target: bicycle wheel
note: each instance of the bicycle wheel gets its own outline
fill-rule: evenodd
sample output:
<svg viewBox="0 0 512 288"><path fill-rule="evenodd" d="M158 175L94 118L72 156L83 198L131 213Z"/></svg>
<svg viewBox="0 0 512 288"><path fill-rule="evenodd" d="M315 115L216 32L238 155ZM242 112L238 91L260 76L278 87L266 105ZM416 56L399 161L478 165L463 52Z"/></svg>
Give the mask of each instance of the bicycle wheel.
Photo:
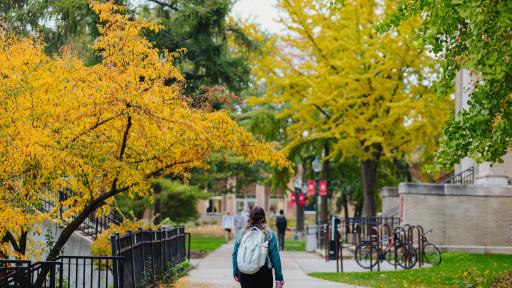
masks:
<svg viewBox="0 0 512 288"><path fill-rule="evenodd" d="M410 245L399 245L397 248L397 264L401 267L405 269L409 269L413 268L416 264L417 260L417 256L416 249Z"/></svg>
<svg viewBox="0 0 512 288"><path fill-rule="evenodd" d="M396 260L395 257L395 248L393 245L385 255L384 258L388 264L392 265L393 267L395 264L395 262L398 263L397 259L400 257L399 248L401 246L397 246L397 251Z"/></svg>
<svg viewBox="0 0 512 288"><path fill-rule="evenodd" d="M355 258L357 264L361 267L365 269L370 269L377 264L377 261L379 261L379 253L375 246L373 246L370 250L370 245L367 243L362 243L357 246L355 252L354 258Z"/></svg>
<svg viewBox="0 0 512 288"><path fill-rule="evenodd" d="M441 264L442 260L441 254L440 250L433 244L428 242L424 244L424 254L423 254L425 262L430 264L433 265L437 265Z"/></svg>

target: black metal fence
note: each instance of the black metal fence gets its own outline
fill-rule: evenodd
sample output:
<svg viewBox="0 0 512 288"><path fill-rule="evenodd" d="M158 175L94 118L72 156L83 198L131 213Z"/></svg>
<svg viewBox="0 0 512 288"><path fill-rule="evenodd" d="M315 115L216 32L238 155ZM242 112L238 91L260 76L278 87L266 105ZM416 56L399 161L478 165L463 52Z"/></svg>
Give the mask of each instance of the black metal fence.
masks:
<svg viewBox="0 0 512 288"><path fill-rule="evenodd" d="M118 269L122 273L123 283L123 287L129 288L140 287L146 287L157 282L165 277L171 268L184 261L190 257L190 234L185 232L184 227L174 227L172 228L162 228L156 231L148 230L140 230L134 233L130 232L121 236L118 234L113 235L111 240L113 255L124 257L124 269Z"/></svg>
<svg viewBox="0 0 512 288"><path fill-rule="evenodd" d="M0 287L31 288L84 288L88 287L93 288L123 288L123 283L119 271L123 270L123 257L91 256L60 256L54 261L37 262L33 263L27 260L0 260ZM46 277L39 279L41 273L45 273ZM119 270L113 270L114 266Z"/></svg>
<svg viewBox="0 0 512 288"><path fill-rule="evenodd" d="M356 245L363 241L369 241L370 239L371 231L373 227L377 227L383 225L388 225L392 229L400 226L400 218L396 217L356 217L354 218L347 218L341 219L341 224L343 233L342 236L342 241L348 244Z"/></svg>
<svg viewBox="0 0 512 288"><path fill-rule="evenodd" d="M448 184L460 184L467 185L474 184L474 173L475 168L474 166L455 174L451 173L442 178L438 181L439 183Z"/></svg>
<svg viewBox="0 0 512 288"><path fill-rule="evenodd" d="M46 273L46 277L41 277L39 287L44 288L63 288L62 266L62 262L50 261L31 263L31 261L21 260L0 259L0 287L28 288L37 287L35 285L41 272Z"/></svg>
<svg viewBox="0 0 512 288"><path fill-rule="evenodd" d="M97 256L59 256L56 261L63 263L63 272L64 282L67 288L83 288L87 287L94 288L123 288L123 283L120 271L123 271L123 257Z"/></svg>
<svg viewBox="0 0 512 288"><path fill-rule="evenodd" d="M111 205L110 209L110 213L106 215L99 215L95 211L92 213L82 222L77 230L90 237L97 240L97 236L109 228L110 224L118 224L122 223L122 217L116 212L114 207ZM48 195L46 198L42 199L40 210L44 212L49 212L58 207L59 203L68 199L70 195L63 191L58 191ZM59 213L59 217L62 221L66 222L71 219L63 218L64 209L60 207Z"/></svg>

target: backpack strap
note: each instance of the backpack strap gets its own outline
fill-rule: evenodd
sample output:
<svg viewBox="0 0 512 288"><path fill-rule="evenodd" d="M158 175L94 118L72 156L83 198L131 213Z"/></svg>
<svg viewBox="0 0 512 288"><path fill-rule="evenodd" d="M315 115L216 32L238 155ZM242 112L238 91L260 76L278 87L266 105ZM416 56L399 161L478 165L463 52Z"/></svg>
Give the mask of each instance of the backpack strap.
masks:
<svg viewBox="0 0 512 288"><path fill-rule="evenodd" d="M269 242L270 242L272 235L272 233L270 229L266 229L262 232L265 234L265 240ZM272 264L270 258L270 252L269 254L268 252L266 261L267 263L267 267L270 269L274 268L272 266Z"/></svg>

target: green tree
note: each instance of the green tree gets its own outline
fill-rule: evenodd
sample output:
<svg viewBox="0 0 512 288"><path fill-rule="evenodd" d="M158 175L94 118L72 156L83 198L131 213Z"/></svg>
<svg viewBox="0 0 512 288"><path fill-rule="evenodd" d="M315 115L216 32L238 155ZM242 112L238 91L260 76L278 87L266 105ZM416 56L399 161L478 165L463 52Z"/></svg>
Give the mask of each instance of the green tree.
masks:
<svg viewBox="0 0 512 288"><path fill-rule="evenodd" d="M440 88L441 95L446 96L446 92L453 86L456 73L463 68L474 73L474 89L471 93L468 103L469 107L450 121L444 130L445 139L436 155L436 162L440 167L451 168L464 157L470 157L477 161L500 162L503 155L508 151L512 137L512 84L512 20L512 0L440 0L422 1L402 0L398 10L382 28L386 29L397 28L407 19L419 15L422 21L418 34L424 45L444 61Z"/></svg>
<svg viewBox="0 0 512 288"><path fill-rule="evenodd" d="M184 48L188 51L179 61L179 66L188 82L188 91L194 93L202 86L210 87L216 85L226 86L232 92L239 93L246 88L249 81L250 71L245 56L235 46L241 46L252 49L255 43L247 37L236 23L229 17L234 1L230 0L149 0L145 2L153 5L145 4L140 13L160 20L163 28L154 39L157 47L173 50Z"/></svg>
<svg viewBox="0 0 512 288"><path fill-rule="evenodd" d="M199 200L208 199L209 195L198 187L186 184L179 181L173 181L169 179L161 179L154 182L154 190L157 198L160 202L161 208L158 216L164 219L169 218L172 222L183 223L195 219L199 216L197 208L197 204Z"/></svg>

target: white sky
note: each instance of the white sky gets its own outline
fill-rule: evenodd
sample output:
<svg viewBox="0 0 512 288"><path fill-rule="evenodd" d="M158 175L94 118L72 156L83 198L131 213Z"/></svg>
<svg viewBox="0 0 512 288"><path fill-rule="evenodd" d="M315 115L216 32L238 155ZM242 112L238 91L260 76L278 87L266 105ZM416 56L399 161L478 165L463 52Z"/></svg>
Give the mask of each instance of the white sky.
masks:
<svg viewBox="0 0 512 288"><path fill-rule="evenodd" d="M275 7L277 0L238 0L234 6L233 11L233 15L242 17L242 19L250 18L253 21L261 25L262 28L270 32L275 33L279 32L281 27L279 23L277 23L278 13L277 9Z"/></svg>
<svg viewBox="0 0 512 288"><path fill-rule="evenodd" d="M278 11L275 7L277 0L237 0L233 8L232 13L235 16L245 19L249 18L252 21L260 25L264 29L272 33L278 33L281 29L281 25L277 21L278 15ZM133 5L137 5L143 2L148 2L141 0L132 0L129 2Z"/></svg>

